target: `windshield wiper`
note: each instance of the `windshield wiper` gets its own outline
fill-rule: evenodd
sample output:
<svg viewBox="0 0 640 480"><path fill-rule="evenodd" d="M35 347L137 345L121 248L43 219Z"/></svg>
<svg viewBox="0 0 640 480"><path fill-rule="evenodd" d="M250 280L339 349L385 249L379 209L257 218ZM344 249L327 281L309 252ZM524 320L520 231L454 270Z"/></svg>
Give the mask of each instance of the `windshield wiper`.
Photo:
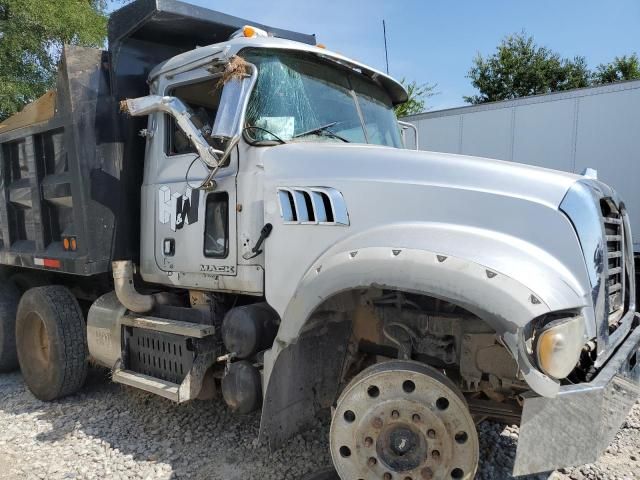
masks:
<svg viewBox="0 0 640 480"><path fill-rule="evenodd" d="M273 137L274 137L275 141L279 142L281 144L286 144L287 142L280 137L269 130L258 126L252 125L246 125L248 126L244 127L244 131L251 130L255 130L264 132ZM271 140L256 140L256 143L265 142L265 141L269 142Z"/></svg>
<svg viewBox="0 0 640 480"><path fill-rule="evenodd" d="M349 140L330 130L330 128L341 122L335 121L330 123L307 131L295 135L291 138L297 138L309 135L321 135L336 138L346 143L350 143Z"/></svg>

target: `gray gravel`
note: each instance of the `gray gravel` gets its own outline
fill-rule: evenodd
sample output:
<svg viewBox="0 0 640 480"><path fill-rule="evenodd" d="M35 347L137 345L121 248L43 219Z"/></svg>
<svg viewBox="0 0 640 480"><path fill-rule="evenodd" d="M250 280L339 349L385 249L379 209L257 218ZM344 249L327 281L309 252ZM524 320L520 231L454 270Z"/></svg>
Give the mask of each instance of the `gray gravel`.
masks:
<svg viewBox="0 0 640 480"><path fill-rule="evenodd" d="M112 384L103 370L93 370L87 385L80 394L52 403L41 403L26 390L19 373L0 375L0 480L33 479L172 479L269 480L300 479L330 464L327 446L327 426L319 424L313 429L292 439L283 449L271 454L257 443L259 415L240 417L230 414L221 402L195 402L178 406L162 399ZM596 464L533 477L537 479L640 479L640 403L638 403L601 461ZM486 422L480 426L482 463L477 477L483 479L508 479L516 448L517 428Z"/></svg>

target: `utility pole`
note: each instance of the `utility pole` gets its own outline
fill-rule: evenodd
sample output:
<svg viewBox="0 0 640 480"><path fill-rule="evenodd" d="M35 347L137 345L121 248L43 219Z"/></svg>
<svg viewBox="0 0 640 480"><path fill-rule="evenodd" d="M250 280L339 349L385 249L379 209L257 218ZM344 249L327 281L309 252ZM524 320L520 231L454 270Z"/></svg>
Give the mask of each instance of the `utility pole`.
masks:
<svg viewBox="0 0 640 480"><path fill-rule="evenodd" d="M382 21L383 29L384 42L385 50L386 70L387 75L389 74L389 70L388 49L387 45L386 24L384 18Z"/></svg>

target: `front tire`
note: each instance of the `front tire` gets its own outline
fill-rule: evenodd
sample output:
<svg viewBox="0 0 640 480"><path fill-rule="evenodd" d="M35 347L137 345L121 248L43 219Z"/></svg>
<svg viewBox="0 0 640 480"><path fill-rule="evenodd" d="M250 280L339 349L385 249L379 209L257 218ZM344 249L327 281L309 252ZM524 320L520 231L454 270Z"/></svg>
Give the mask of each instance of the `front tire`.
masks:
<svg viewBox="0 0 640 480"><path fill-rule="evenodd" d="M18 367L18 363L15 332L17 307L20 300L20 292L14 283L10 281L2 281L0 284L0 372L9 372L14 370Z"/></svg>
<svg viewBox="0 0 640 480"><path fill-rule="evenodd" d="M24 293L18 307L16 322L16 332L17 350L20 367L26 384L35 397L43 401L51 401L74 393L82 387L86 378L88 366L88 351L86 333L86 327L81 309L77 301L67 288L60 286L46 286L31 289Z"/></svg>

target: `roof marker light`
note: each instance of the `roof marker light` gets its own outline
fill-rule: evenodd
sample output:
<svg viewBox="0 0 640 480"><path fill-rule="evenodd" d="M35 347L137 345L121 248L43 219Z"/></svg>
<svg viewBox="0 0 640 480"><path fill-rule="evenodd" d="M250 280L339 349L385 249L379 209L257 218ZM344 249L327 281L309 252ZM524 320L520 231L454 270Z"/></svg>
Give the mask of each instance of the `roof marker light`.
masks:
<svg viewBox="0 0 640 480"><path fill-rule="evenodd" d="M245 26L233 33L230 38L233 39L240 37L250 38L265 37L270 37L267 31L258 28L250 25L245 25Z"/></svg>

